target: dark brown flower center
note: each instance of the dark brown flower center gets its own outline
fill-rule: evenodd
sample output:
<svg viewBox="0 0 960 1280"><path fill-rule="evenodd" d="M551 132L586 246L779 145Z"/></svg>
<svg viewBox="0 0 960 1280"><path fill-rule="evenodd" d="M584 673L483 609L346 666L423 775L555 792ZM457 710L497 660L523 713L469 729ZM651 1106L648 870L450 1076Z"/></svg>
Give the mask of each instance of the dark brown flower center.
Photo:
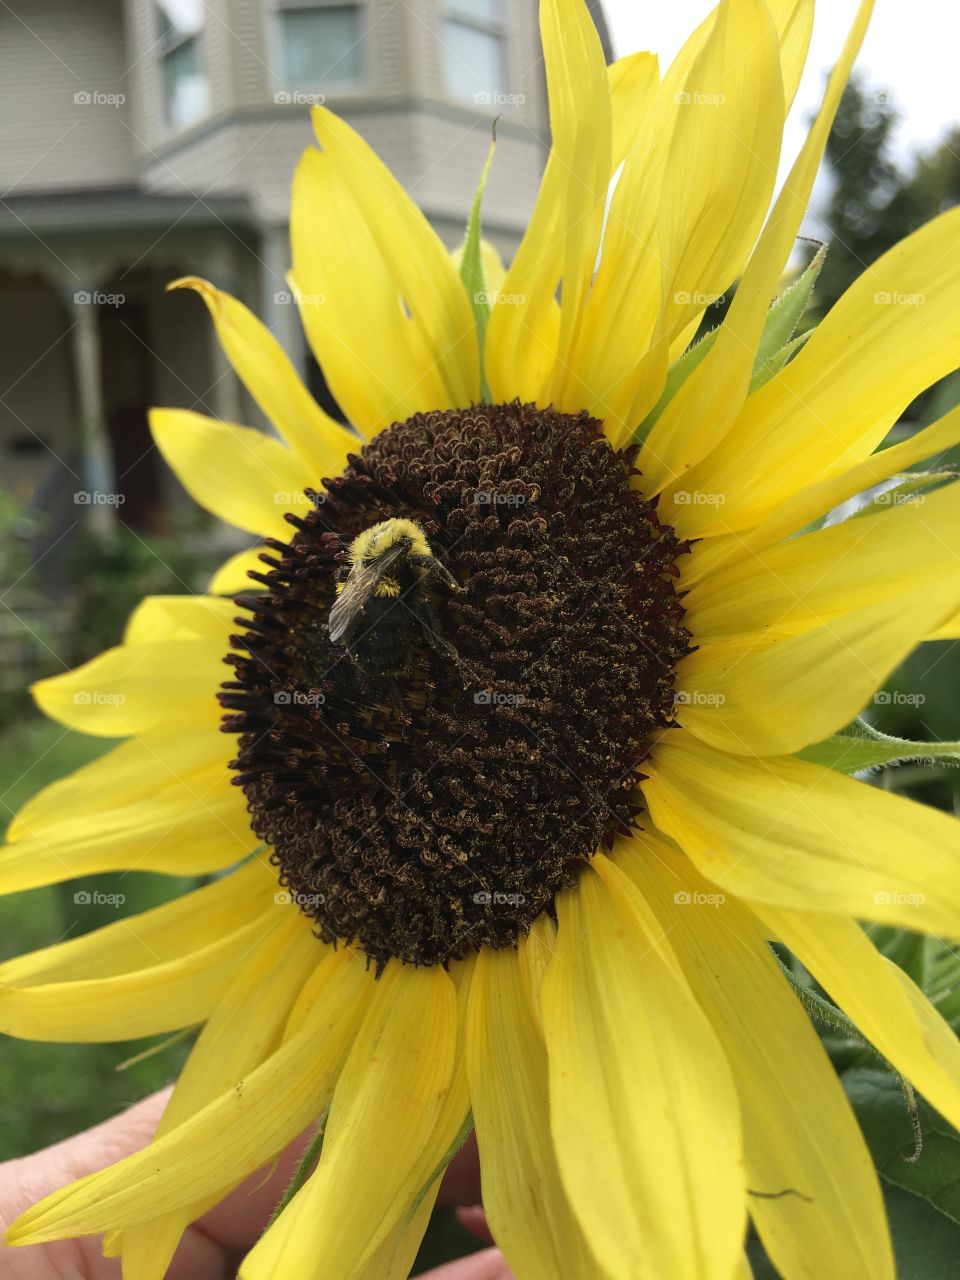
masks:
<svg viewBox="0 0 960 1280"><path fill-rule="evenodd" d="M355 943L380 966L391 956L415 964L445 963L483 945L511 946L604 843L630 827L638 810L636 785L651 733L672 721L675 664L690 648L675 584L677 556L687 548L631 482L633 453L613 451L594 419L513 403L418 415L383 432L311 497L289 543L269 542L259 590L239 597L245 632L232 638L235 679L223 684L224 729L240 735L235 780L245 790L255 832L270 846L284 888L317 925L323 940ZM431 578L428 588L402 558L391 567L390 582L361 617L350 650L329 640L329 615L351 564L346 550L359 534L393 517L415 522L461 591Z"/></svg>

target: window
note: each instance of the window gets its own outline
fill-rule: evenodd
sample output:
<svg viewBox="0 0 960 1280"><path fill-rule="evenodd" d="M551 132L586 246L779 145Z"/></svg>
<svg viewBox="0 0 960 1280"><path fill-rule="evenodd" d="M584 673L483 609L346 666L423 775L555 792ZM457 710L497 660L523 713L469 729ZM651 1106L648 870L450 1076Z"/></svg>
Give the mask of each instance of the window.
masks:
<svg viewBox="0 0 960 1280"><path fill-rule="evenodd" d="M445 63L445 80L448 93L458 100L479 105L495 105L503 100L506 86L505 65L505 39L502 4L504 0L447 0L443 39Z"/></svg>
<svg viewBox="0 0 960 1280"><path fill-rule="evenodd" d="M321 85L355 85L362 77L360 5L356 4L321 4L310 5L282 4L277 11L280 28L280 79L285 90L308 90Z"/></svg>
<svg viewBox="0 0 960 1280"><path fill-rule="evenodd" d="M209 110L209 85L202 63L200 43L203 20L203 0L156 0L155 6L166 122L172 129L184 129L205 116Z"/></svg>

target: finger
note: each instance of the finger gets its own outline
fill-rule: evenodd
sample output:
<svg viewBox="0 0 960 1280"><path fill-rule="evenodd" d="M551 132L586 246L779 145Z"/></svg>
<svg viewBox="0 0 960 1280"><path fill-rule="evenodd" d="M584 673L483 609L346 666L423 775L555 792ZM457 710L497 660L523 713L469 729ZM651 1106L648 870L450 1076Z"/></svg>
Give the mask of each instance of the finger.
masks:
<svg viewBox="0 0 960 1280"><path fill-rule="evenodd" d="M445 1265L421 1275L418 1280L516 1280L498 1249L489 1249Z"/></svg>
<svg viewBox="0 0 960 1280"><path fill-rule="evenodd" d="M494 1238L490 1230L482 1205L474 1205L472 1206L462 1206L456 1209L456 1216L461 1225L472 1234L487 1243L494 1244Z"/></svg>
<svg viewBox="0 0 960 1280"><path fill-rule="evenodd" d="M245 1251L258 1240L285 1193L302 1159L313 1132L311 1130L304 1133L282 1152L273 1166L255 1173L203 1216L196 1225L202 1231L227 1249Z"/></svg>
<svg viewBox="0 0 960 1280"><path fill-rule="evenodd" d="M19 1214L45 1196L76 1179L103 1168L146 1145L152 1137L169 1095L168 1089L146 1099L120 1114L89 1130L32 1155L0 1165L0 1224L5 1230ZM99 1237L14 1248L0 1245L0 1274L7 1280L46 1280L69 1275L86 1280L112 1280L120 1275L119 1263L101 1257Z"/></svg>

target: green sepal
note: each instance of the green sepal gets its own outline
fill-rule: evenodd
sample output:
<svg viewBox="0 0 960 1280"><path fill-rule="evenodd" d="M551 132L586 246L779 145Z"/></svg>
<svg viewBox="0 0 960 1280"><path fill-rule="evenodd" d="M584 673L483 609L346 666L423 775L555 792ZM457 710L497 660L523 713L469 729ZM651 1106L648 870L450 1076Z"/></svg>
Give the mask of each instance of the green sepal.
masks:
<svg viewBox="0 0 960 1280"><path fill-rule="evenodd" d="M959 473L955 468L946 468L935 471L902 473L892 477L893 483L881 492L875 494L852 514L851 519L879 513L891 507L923 500L924 495L930 490L942 484L956 480Z"/></svg>
<svg viewBox="0 0 960 1280"><path fill-rule="evenodd" d="M459 272L470 302L476 326L480 364L481 400L489 402L490 394L484 371L484 346L486 330L491 310L482 255L481 205L483 195L492 165L496 146L496 122L494 122L492 140L473 200L463 243Z"/></svg>
<svg viewBox="0 0 960 1280"><path fill-rule="evenodd" d="M822 244L810 264L770 306L754 363L749 391L750 395L781 370L794 353L799 350L812 334L813 328L795 337L795 331L807 307L826 254L826 246ZM720 326L710 331L686 350L669 369L662 395L634 434L634 441L642 443L671 400L711 350L720 331Z"/></svg>
<svg viewBox="0 0 960 1280"><path fill-rule="evenodd" d="M960 760L960 742L917 742L884 734L862 719L858 719L845 730L818 743L809 746L796 753L797 758L845 773L850 773L908 762L934 763L940 760Z"/></svg>
<svg viewBox="0 0 960 1280"><path fill-rule="evenodd" d="M655 423L678 391L710 351L720 331L719 327L709 331L700 340L693 343L674 363L668 370L663 392L657 403L649 412L634 434L633 440L638 443L643 443Z"/></svg>
<svg viewBox="0 0 960 1280"><path fill-rule="evenodd" d="M826 257L827 245L820 245L819 249L803 272L776 298L769 309L754 364L751 392L779 373L793 353L808 339L813 329L795 338L796 331L810 303L812 293Z"/></svg>
<svg viewBox="0 0 960 1280"><path fill-rule="evenodd" d="M411 1219L419 1206L436 1181L441 1177L450 1163L463 1146L473 1131L474 1127L473 1110L468 1110L460 1128L456 1133L448 1148L415 1197L408 1213L407 1222Z"/></svg>
<svg viewBox="0 0 960 1280"><path fill-rule="evenodd" d="M327 1117L325 1113L321 1119L292 1177L284 1194L269 1218L265 1231L269 1229L306 1183L319 1163L324 1140Z"/></svg>

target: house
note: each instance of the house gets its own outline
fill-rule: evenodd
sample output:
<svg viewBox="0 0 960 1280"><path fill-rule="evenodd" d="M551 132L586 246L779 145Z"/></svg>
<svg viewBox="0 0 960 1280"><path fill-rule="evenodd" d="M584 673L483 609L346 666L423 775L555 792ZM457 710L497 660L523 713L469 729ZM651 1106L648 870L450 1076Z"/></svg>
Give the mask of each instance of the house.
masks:
<svg viewBox="0 0 960 1280"><path fill-rule="evenodd" d="M459 242L497 115L499 146L485 201L485 231L507 257L514 251L534 201L549 139L548 115L535 0L84 0L13 0L0 8L0 358L0 483L17 498L52 514L50 542L77 519L107 527L117 514L133 530L160 530L178 487L162 466L149 437L145 411L152 404L190 408L227 420L265 425L222 356L203 305L190 292L164 293L165 283L181 274L199 273L239 296L271 326L318 397L329 400L321 373L308 352L285 279L290 178L299 155L311 141L309 105L322 100L350 122L382 156L451 248Z"/></svg>

